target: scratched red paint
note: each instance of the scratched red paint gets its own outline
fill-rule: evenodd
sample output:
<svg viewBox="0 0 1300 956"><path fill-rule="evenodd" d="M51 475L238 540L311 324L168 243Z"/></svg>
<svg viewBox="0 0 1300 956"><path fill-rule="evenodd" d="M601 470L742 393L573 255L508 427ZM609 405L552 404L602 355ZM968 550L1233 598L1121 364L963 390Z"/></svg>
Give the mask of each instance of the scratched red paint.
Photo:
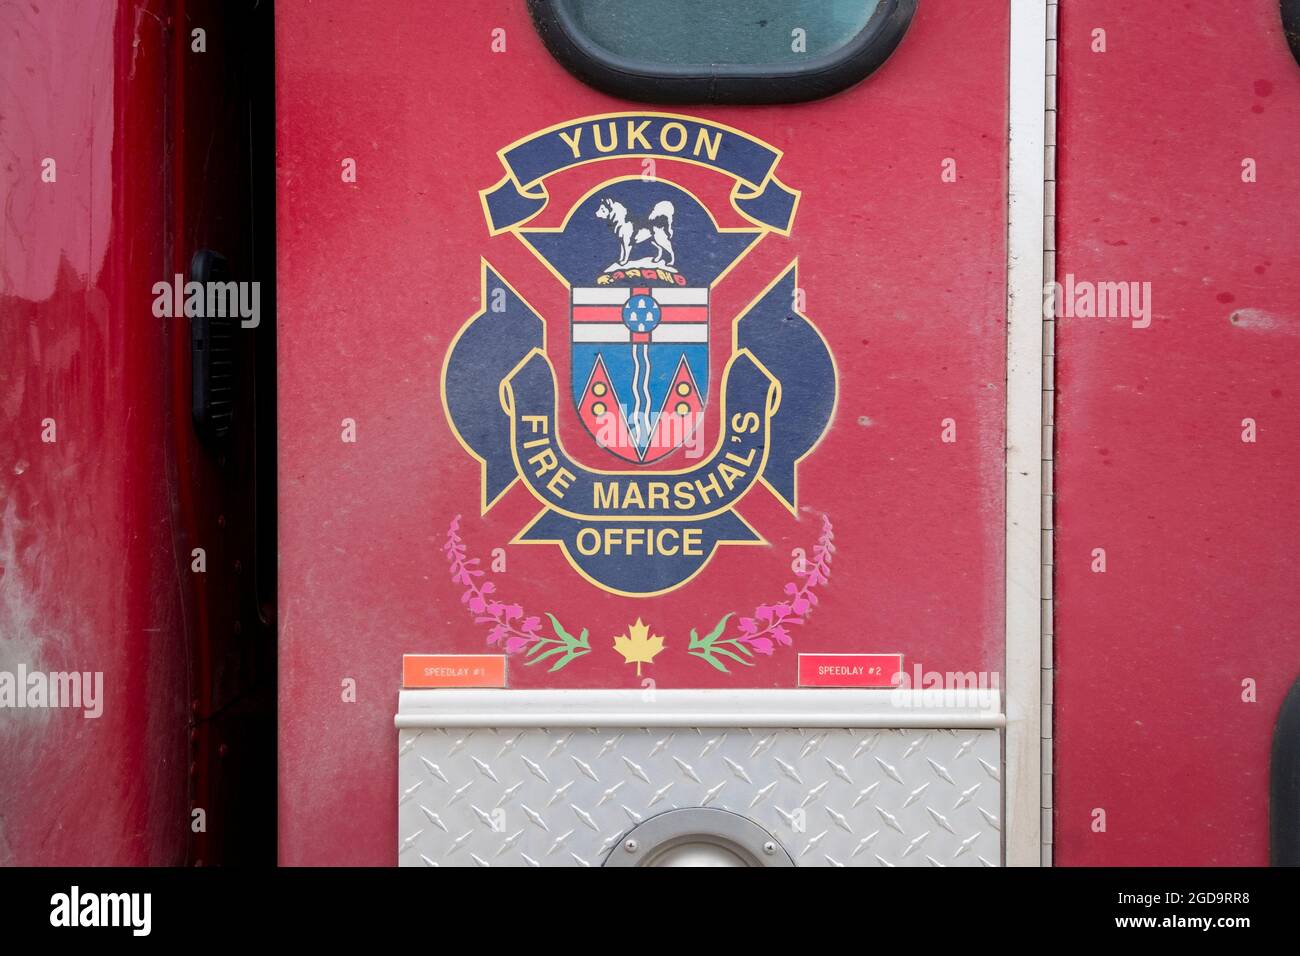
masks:
<svg viewBox="0 0 1300 956"><path fill-rule="evenodd" d="M163 4L140 4L141 30L125 5L100 4L98 11L53 3L25 18L1 61L6 129L31 131L5 140L16 158L7 170L0 299L0 461L0 598L2 669L103 671L103 714L95 720L66 709L0 713L0 863L35 865L173 864L184 862L186 847L187 759L188 694L181 597L173 564L168 453L168 339L148 313L148 289L164 259L164 194L153 186L163 165L165 45L155 19ZM44 156L56 157L56 184L43 184L35 172ZM57 442L42 442L43 419L55 419Z"/></svg>
<svg viewBox="0 0 1300 956"><path fill-rule="evenodd" d="M1282 698L1300 670L1300 592L1296 587L1300 427L1294 371L1300 358L1300 199L1294 186L1300 179L1300 73L1282 37L1276 2L1204 2L1145 6L1139 18L1120 0L1061 4L1057 275L1092 281L1149 281L1154 309L1149 329L1122 319L1061 318L1057 328L1056 527L1055 861L1067 865L1262 865L1268 862L1268 766L1271 731ZM1107 28L1108 52L1092 53L1092 30ZM1258 422L1258 442L1241 442L1244 418ZM1242 160L1257 161L1258 182L1242 183ZM1106 550L1106 573L1091 572L1095 548ZM1257 703L1242 702L1245 679L1256 683ZM1107 815L1104 834L1092 829L1098 808Z"/></svg>
<svg viewBox="0 0 1300 956"><path fill-rule="evenodd" d="M249 527L241 521L243 494L226 495L235 461L223 468L197 441L190 418L189 327L152 315L153 283L185 270L198 247L222 248L241 275L246 270L239 131L248 121L222 58L188 56L189 35L170 28L173 18L196 17L217 50L235 30L204 1L134 3L51 1L7 9L0 103L5 128L4 215L0 230L0 577L0 670L103 672L102 717L88 719L71 710L0 712L0 865L173 865L222 861L232 771L257 744L234 737L258 636L237 596L237 557L252 568ZM193 806L209 810L207 831L195 834L188 823ZM190 573L191 548L206 551L207 572ZM54 183L40 179L45 157L56 159ZM41 441L46 418L54 418L57 442Z"/></svg>

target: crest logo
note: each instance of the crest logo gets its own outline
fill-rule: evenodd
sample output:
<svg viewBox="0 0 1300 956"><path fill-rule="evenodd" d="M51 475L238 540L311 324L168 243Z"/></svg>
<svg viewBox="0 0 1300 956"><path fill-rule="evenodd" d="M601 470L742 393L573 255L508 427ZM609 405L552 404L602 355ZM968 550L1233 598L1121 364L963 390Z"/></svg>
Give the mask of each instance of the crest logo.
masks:
<svg viewBox="0 0 1300 956"><path fill-rule="evenodd" d="M633 178L604 183L578 203L559 232L522 229L519 235L570 285L570 389L578 417L597 445L623 461L642 466L662 460L700 433L708 402L710 366L710 289L719 265L728 266L748 249L758 231L744 230L719 246L719 231L700 202L674 183ZM629 209L646 210L640 217Z"/></svg>
<svg viewBox="0 0 1300 956"><path fill-rule="evenodd" d="M797 307L794 261L730 322L711 313L712 289L767 233L789 234L799 198L774 176L781 152L737 130L681 115L632 113L587 118L544 130L499 152L507 175L481 197L491 233L514 232L569 289L568 390L577 422L620 470L600 470L575 462L559 439L560 395L543 318L485 261L482 273L483 310L460 329L446 355L442 378L444 407L453 432L481 469L484 514L518 481L536 497L542 508L515 541L557 547L587 581L612 592L644 597L676 589L700 572L719 546L765 543L735 508L759 483L794 512L797 464L818 442L831 421L836 395L835 365L820 332ZM751 225L724 228L696 196L669 178L628 177L600 182L573 205L558 228L527 226L547 206L546 176L573 166L630 156L678 160L713 169L732 178L731 207ZM710 349L725 349L726 365L711 401ZM711 452L692 455L706 428L718 436Z"/></svg>
<svg viewBox="0 0 1300 956"><path fill-rule="evenodd" d="M643 220L631 215L624 203L606 194L596 207L595 218L607 222L618 245L618 256L589 287L573 287L571 293L571 373L574 402L584 425L602 447L636 465L657 461L683 444L700 426L708 389L708 288L689 288L675 266L673 242L675 207L670 199L658 199ZM649 243L650 253L634 258L634 249Z"/></svg>

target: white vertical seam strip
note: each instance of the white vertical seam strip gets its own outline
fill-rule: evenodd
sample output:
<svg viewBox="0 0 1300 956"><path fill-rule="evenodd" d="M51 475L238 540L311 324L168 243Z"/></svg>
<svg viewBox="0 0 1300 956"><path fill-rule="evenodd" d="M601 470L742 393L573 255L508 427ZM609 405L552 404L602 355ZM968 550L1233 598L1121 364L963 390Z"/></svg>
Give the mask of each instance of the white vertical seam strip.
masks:
<svg viewBox="0 0 1300 956"><path fill-rule="evenodd" d="M1042 558L1042 640L1041 735L1043 754L1041 801L1042 813L1042 838L1041 863L1045 866L1053 865L1053 729L1052 710L1054 695L1054 630L1052 623L1054 572L1054 447L1050 436L1054 434L1054 323L1044 323L1043 385L1043 413L1045 425L1052 426L1050 431L1045 430L1042 458L1043 501ZM1056 236L1056 136L1058 115L1056 110L1057 64L1059 45L1058 19L1059 7L1057 0L1048 0L1047 46L1045 96L1045 217L1054 227L1044 236L1044 289L1055 280Z"/></svg>
<svg viewBox="0 0 1300 956"><path fill-rule="evenodd" d="M1005 601L1005 666L1007 721L1005 744L1005 818L1006 864L1016 866L1039 866L1042 859L1042 793L1041 686L1043 396L1044 326L1042 313L1045 223L1047 0L1010 0L1007 279L1007 355Z"/></svg>

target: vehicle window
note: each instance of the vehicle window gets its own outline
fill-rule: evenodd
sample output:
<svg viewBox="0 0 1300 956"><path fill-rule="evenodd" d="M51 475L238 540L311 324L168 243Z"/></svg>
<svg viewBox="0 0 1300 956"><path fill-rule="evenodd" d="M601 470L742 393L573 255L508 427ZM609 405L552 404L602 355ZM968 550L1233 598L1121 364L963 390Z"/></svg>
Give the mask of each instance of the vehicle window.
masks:
<svg viewBox="0 0 1300 956"><path fill-rule="evenodd" d="M880 0L666 0L550 0L570 10L575 24L598 46L614 54L650 63L695 64L744 64L762 66L796 61L838 50L862 32Z"/></svg>
<svg viewBox="0 0 1300 956"><path fill-rule="evenodd" d="M862 79L884 62L901 39L914 12L917 0L528 0L534 20L551 53L582 81L618 96L650 102L790 102L830 95Z"/></svg>

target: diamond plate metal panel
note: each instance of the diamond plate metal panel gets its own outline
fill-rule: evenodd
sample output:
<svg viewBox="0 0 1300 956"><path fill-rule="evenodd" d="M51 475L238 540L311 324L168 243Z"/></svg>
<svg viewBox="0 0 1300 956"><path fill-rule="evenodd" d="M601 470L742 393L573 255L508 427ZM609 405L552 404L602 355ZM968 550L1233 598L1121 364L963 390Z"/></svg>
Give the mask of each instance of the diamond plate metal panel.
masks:
<svg viewBox="0 0 1300 956"><path fill-rule="evenodd" d="M744 814L776 835L799 866L1001 865L1001 735L997 730L699 729L499 729L399 730L398 862L404 866L599 866L633 826L657 813L681 807L716 807Z"/></svg>

